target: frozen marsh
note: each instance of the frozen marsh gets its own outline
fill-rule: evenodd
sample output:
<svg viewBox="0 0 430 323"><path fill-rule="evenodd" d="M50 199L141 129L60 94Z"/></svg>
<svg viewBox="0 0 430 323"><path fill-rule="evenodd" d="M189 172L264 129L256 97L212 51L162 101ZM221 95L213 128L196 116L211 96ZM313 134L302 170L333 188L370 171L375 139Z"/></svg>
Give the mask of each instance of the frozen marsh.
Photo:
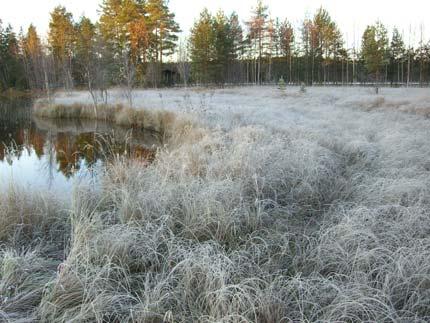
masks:
<svg viewBox="0 0 430 323"><path fill-rule="evenodd" d="M425 322L430 320L430 139L430 91L426 89L381 89L379 96L367 88L308 88L304 94L292 86L284 92L272 87L247 88L134 90L133 109L170 112L169 122L161 122L169 131L169 137L152 164L116 156L103 172L101 191L91 192L85 187L76 187L69 205L59 204L52 192L31 192L16 186L0 197L1 282L0 317L6 321L171 322ZM55 104L91 104L90 96L85 92L56 95ZM120 90L110 90L109 104L126 103ZM157 113L161 121L167 114Z"/></svg>

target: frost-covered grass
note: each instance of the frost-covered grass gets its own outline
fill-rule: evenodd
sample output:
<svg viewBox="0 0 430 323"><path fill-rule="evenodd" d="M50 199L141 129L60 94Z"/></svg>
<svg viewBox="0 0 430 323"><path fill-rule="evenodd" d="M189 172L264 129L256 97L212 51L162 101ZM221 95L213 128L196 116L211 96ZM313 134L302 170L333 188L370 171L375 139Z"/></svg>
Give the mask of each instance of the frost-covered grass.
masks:
<svg viewBox="0 0 430 323"><path fill-rule="evenodd" d="M383 89L378 97L366 88L346 89L310 88L303 94L296 88L288 88L284 94L277 89L256 87L218 90L153 90L136 92L134 102L148 111L164 110L193 119L169 145L162 147L151 165L118 157L105 169L100 192L90 194L78 186L70 207L54 207L54 218L49 210L29 223L37 229L55 220L49 228L61 227L68 243L65 248L55 242L61 235L39 229L28 231L38 239L24 243L25 253L13 237L23 218L8 215L18 203L13 191L1 200L0 214L9 229L3 233L1 291L8 291L7 301L3 295L0 315L9 320L25 317L43 322L86 321L91 322L285 322L310 321L330 322L387 321L425 322L430 320L430 121L425 118L427 89ZM75 93L71 96L58 97L56 104L89 103L86 93ZM52 254L55 245L67 256L56 274L53 264L62 262ZM111 104L121 103L120 92L111 91ZM47 207L36 198L19 195L24 200ZM30 214L28 210L44 210L41 206L34 208L22 207L22 215ZM28 269L13 275L16 264ZM68 214L64 222L64 208Z"/></svg>
<svg viewBox="0 0 430 323"><path fill-rule="evenodd" d="M47 193L31 192L11 187L5 192L1 192L0 201L0 322L33 322L36 318L36 312L42 298L46 285L56 279L56 267L65 257L65 249L70 239L70 228L69 211L51 195Z"/></svg>

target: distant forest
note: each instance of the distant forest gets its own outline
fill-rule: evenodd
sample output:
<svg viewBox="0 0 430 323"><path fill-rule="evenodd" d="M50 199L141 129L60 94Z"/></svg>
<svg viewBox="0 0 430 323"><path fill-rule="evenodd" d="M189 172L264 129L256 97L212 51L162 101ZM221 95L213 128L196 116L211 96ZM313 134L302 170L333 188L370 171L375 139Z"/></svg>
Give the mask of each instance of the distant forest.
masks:
<svg viewBox="0 0 430 323"><path fill-rule="evenodd" d="M0 24L0 92L9 89L43 91L49 93L57 89L87 89L92 93L102 91L112 86L135 87L154 87L178 85L272 84L280 81L289 84L308 84L343 85L350 84L383 83L395 86L406 84L428 85L430 81L430 43L422 40L414 47L406 46L402 34L395 28L391 36L381 22L368 26L361 37L361 48L347 48L340 29L327 11L321 7L311 18L304 18L300 26L293 26L290 21L269 17L267 6L258 0L247 21L242 21L236 13L227 14L222 11L214 13L203 10L184 40L178 40L181 30L165 0L103 0L100 7L100 17L98 21L92 21L86 17L75 18L62 6L55 7L50 14L49 30L47 35L40 35L33 25L18 33L9 25Z"/></svg>

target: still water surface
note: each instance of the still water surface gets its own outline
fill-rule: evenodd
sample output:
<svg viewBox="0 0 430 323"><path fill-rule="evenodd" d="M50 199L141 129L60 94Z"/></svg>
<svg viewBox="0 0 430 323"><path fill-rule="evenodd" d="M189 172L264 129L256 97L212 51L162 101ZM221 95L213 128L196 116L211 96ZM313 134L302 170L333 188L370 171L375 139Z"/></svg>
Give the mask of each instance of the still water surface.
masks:
<svg viewBox="0 0 430 323"><path fill-rule="evenodd" d="M125 155L135 158L150 159L153 155L153 150L159 143L157 135L153 133L134 129L133 130L121 128L105 122L95 121L61 121L35 118L31 112L31 101L0 101L0 191L4 191L13 183L32 190L52 191L61 195L66 195L72 191L74 185L84 182L90 185L97 185L97 179L107 158L107 155Z"/></svg>

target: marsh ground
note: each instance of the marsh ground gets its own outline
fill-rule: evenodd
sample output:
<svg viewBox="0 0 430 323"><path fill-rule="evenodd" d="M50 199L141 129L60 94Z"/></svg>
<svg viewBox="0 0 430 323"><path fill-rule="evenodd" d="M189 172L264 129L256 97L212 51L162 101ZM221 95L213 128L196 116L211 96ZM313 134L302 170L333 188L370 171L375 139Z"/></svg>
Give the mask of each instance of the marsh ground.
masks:
<svg viewBox="0 0 430 323"><path fill-rule="evenodd" d="M152 164L117 156L103 170L101 191L90 192L84 187L76 187L69 205L59 205L52 193L27 191L15 187L0 198L1 280L1 313L5 319L50 322L77 321L120 322L191 322L390 321L424 322L430 320L430 140L430 92L426 89L382 89L379 95L366 88L308 88L304 94L297 88L288 88L285 92L269 87L134 91L134 108L150 111L167 110L177 116L167 124L172 128L170 137ZM57 95L57 104L91 103L87 92ZM109 92L109 103L125 102L119 89Z"/></svg>

